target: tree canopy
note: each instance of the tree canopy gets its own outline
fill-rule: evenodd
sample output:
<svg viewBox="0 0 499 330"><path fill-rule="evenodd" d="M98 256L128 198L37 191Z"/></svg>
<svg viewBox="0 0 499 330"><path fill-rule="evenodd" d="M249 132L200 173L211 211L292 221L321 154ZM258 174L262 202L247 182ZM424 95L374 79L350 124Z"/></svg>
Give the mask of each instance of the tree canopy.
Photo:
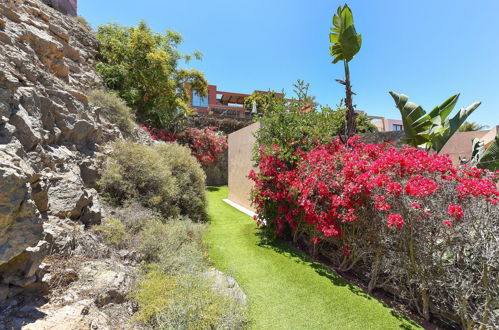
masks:
<svg viewBox="0 0 499 330"><path fill-rule="evenodd" d="M191 112L189 86L203 96L207 96L207 82L202 72L194 69L179 68L183 62L187 63L193 57L200 60L202 55L197 51L192 54L183 54L177 49L183 40L179 33L168 30L164 33L154 33L145 21L141 21L138 26L126 27L114 23L99 26L97 36L101 43L101 58L97 65L97 69L107 87L116 91L128 104L136 109L139 120L158 127L166 127L172 120L184 117Z"/></svg>

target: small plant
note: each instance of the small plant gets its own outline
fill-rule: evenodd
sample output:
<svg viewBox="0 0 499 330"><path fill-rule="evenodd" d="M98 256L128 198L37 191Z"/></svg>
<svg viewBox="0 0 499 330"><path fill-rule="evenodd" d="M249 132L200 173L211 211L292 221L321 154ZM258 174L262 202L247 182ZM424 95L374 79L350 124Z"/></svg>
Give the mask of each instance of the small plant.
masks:
<svg viewBox="0 0 499 330"><path fill-rule="evenodd" d="M128 107L124 101L116 93L103 90L91 90L88 95L90 102L97 106L102 107L104 111L104 115L112 122L116 124L124 133L131 133L136 126L135 119L135 115L132 109Z"/></svg>
<svg viewBox="0 0 499 330"><path fill-rule="evenodd" d="M93 31L91 26L86 19L82 16L76 16L78 17L74 17L74 20L80 24L84 29L87 32Z"/></svg>
<svg viewBox="0 0 499 330"><path fill-rule="evenodd" d="M145 280L139 281L131 296L138 304L139 308L136 318L157 328L166 329L243 329L245 314L244 308L231 298L217 292L211 288L209 281L198 276L188 275L174 276L165 274L157 270L152 270L146 274Z"/></svg>
<svg viewBox="0 0 499 330"><path fill-rule="evenodd" d="M117 218L111 217L103 220L101 225L95 226L94 225L93 229L101 234L106 244L114 246L119 248L119 247L123 246L124 242L130 237L126 230L125 225Z"/></svg>

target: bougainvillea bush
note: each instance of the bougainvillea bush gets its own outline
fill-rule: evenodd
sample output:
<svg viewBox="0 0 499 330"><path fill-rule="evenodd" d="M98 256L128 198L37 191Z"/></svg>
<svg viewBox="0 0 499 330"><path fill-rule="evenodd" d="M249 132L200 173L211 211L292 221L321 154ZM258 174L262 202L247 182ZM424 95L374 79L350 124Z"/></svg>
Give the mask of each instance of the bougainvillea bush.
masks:
<svg viewBox="0 0 499 330"><path fill-rule="evenodd" d="M328 145L318 144L308 152L296 151L298 156L292 161L279 155L282 149L276 145L271 148L261 147L257 172L249 173L254 182L253 201L259 215L256 221L268 231L298 241L307 242L313 254L319 253L334 262L339 270L353 272L366 280L369 291L382 288L401 298L428 320L433 316L459 324L465 328L483 325L499 327L499 232L499 194L496 184L499 174L473 168L453 168L450 158L409 147L398 149L386 144L362 144L355 136L346 145L334 140Z"/></svg>
<svg viewBox="0 0 499 330"><path fill-rule="evenodd" d="M176 142L182 145L189 147L194 155L200 163L204 165L214 163L227 147L227 138L222 134L216 131L216 127L194 128L187 128L180 134L172 133L164 129L158 129L144 125L140 126L148 132L152 139L170 142Z"/></svg>

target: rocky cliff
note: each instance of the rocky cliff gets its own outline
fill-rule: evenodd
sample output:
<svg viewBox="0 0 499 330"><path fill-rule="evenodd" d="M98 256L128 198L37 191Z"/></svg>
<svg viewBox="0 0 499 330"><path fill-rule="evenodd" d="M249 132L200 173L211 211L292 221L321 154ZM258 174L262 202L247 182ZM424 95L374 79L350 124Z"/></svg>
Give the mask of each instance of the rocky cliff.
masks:
<svg viewBox="0 0 499 330"><path fill-rule="evenodd" d="M45 255L68 245L60 244L62 229L72 224L81 223L87 225L99 223L101 218L101 208L95 186L98 165L95 160L102 145L109 141L123 137L117 127L105 119L100 108L90 105L85 94L86 89L100 86L101 82L94 70L98 44L96 39L77 21L62 14L37 0L0 0L0 301L18 292L20 287L27 287L40 279L42 270L39 266Z"/></svg>

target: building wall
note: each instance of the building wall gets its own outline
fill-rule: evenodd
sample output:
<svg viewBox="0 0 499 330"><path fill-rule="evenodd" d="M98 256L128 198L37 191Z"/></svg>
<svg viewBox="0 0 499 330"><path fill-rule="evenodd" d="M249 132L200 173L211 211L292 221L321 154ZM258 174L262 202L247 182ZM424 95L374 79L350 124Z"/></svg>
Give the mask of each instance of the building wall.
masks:
<svg viewBox="0 0 499 330"><path fill-rule="evenodd" d="M42 0L44 3L57 10L64 14L71 16L77 16L77 0Z"/></svg>
<svg viewBox="0 0 499 330"><path fill-rule="evenodd" d="M472 141L475 137L484 142L486 146L491 143L497 134L499 129L499 125L489 130L480 131L460 132L456 132L449 140L441 150L440 154L448 154L452 160L454 165L456 166L460 164L459 158L460 156L469 160L471 156L472 150Z"/></svg>
<svg viewBox="0 0 499 330"><path fill-rule="evenodd" d="M378 128L379 132L386 132L395 131L394 126L395 125L402 125L403 127L403 122L402 120L388 119L384 118L372 123Z"/></svg>
<svg viewBox="0 0 499 330"><path fill-rule="evenodd" d="M255 123L233 133L229 134L228 143L228 180L229 194L228 199L252 211L255 210L251 207L250 196L250 192L253 186L252 182L247 177L249 173L254 167L253 161L251 160L253 148L256 140L253 135L260 127L260 123Z"/></svg>

